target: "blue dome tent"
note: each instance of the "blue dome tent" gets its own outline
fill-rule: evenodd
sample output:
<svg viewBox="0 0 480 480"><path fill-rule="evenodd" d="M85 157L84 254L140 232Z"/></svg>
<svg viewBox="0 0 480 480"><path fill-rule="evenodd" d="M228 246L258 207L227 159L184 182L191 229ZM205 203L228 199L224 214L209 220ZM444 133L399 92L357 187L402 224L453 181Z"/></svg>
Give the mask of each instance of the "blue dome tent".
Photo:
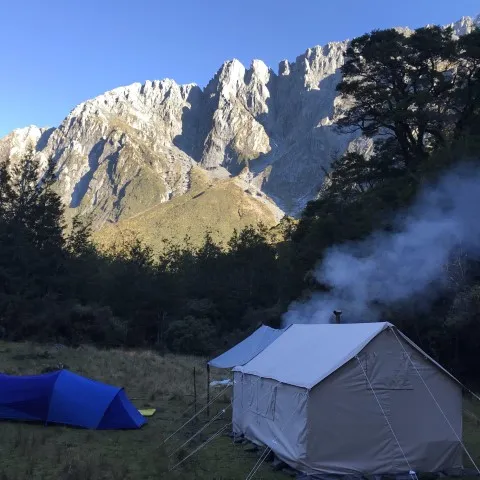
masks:
<svg viewBox="0 0 480 480"><path fill-rule="evenodd" d="M0 374L0 419L31 421L62 424L92 429L137 429L146 423L145 419L129 400L122 388L104 384L81 376L66 370L60 370L55 372L40 375L28 376L16 376Z"/></svg>

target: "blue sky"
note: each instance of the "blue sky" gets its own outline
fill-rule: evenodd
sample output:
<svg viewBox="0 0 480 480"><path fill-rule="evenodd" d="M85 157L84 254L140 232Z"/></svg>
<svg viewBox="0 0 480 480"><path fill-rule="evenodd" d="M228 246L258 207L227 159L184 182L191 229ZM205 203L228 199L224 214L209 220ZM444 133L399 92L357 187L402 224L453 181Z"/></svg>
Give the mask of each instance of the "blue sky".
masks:
<svg viewBox="0 0 480 480"><path fill-rule="evenodd" d="M480 14L479 0L406 0L398 1L376 0L211 0L26 0L14 1L0 0L0 137L13 129L31 124L42 126L56 126L79 103L118 86L168 77L182 83L195 82L203 87L226 59L237 58L248 66L253 58L260 58L276 70L279 60L293 59L310 47L357 36L373 29L400 26L418 27L428 23L443 24L455 21L464 15Z"/></svg>

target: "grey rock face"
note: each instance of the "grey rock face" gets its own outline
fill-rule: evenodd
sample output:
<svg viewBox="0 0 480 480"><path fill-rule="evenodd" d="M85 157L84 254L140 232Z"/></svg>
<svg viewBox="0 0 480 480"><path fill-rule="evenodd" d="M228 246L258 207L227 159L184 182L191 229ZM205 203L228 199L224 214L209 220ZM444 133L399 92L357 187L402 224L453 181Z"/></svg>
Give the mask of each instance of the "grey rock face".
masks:
<svg viewBox="0 0 480 480"><path fill-rule="evenodd" d="M188 191L192 166L195 162L215 176L224 175L237 176L253 188L261 191L283 211L292 215L298 214L309 200L316 196L323 184L325 171L333 159L348 149L370 150L372 143L355 135L340 135L333 130L340 112L347 107L337 95L335 88L338 83L348 40L311 48L293 62L281 61L276 73L259 60L254 60L248 70L237 60L227 61L203 90L194 84L180 85L169 79L117 88L77 106L56 129L40 129L34 126L14 131L0 141L0 158L20 158L28 144L33 145L43 163L50 155L55 158L59 175L58 189L66 206L94 215L97 226L139 213L148 208ZM480 22L480 16L475 19L466 16L452 25L457 35L468 33Z"/></svg>
<svg viewBox="0 0 480 480"><path fill-rule="evenodd" d="M181 86L169 80L158 82L148 82L115 89L78 106L71 112L57 129L43 130L33 127L15 131L0 141L0 155L18 158L26 151L27 144L34 145L38 155L44 164L49 156L53 156L57 164L58 182L57 188L66 206L93 215L98 228L106 221L115 221L123 217L139 213L143 210L187 191L192 159L183 149L176 146L175 142L182 143L182 135L191 136L188 129L192 128L188 122L182 123L184 112L190 108L189 100L200 93L200 88L191 85ZM184 142L184 150L192 149L190 143Z"/></svg>
<svg viewBox="0 0 480 480"><path fill-rule="evenodd" d="M474 18L465 16L456 22L449 25L448 26L452 28L457 36L468 34L473 31L476 26L480 28L480 15L478 15Z"/></svg>

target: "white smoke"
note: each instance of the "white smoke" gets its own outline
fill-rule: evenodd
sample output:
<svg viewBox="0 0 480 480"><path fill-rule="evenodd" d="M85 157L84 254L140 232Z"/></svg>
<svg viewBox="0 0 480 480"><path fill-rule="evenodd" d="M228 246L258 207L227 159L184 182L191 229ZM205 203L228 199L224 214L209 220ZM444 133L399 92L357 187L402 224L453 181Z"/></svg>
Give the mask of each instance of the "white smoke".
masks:
<svg viewBox="0 0 480 480"><path fill-rule="evenodd" d="M379 306L385 306L407 300L411 302L431 302L447 286L447 272L445 267L455 253L460 249L471 258L480 258L480 168L469 165L463 165L446 174L437 182L423 188L412 208L397 216L394 223L396 228L394 233L376 232L364 241L344 244L330 248L326 253L323 262L316 267L315 274L317 281L329 287L330 292L313 295L307 302L293 302L283 319L285 324L298 323L326 323L331 321L333 309L343 310L345 321L352 322L379 321Z"/></svg>

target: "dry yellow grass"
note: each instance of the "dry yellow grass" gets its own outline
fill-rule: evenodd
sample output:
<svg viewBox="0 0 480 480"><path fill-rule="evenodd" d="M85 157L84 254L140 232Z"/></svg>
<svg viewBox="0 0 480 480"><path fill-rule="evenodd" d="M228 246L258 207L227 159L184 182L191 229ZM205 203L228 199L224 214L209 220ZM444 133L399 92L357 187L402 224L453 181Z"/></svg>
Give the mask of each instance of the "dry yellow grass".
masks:
<svg viewBox="0 0 480 480"><path fill-rule="evenodd" d="M173 479L244 479L257 460L257 456L232 443L227 437L220 437L193 456L175 471L170 472L169 467L204 441L214 432L230 421L230 411L169 460L168 455L207 422L206 413L199 415L197 422L192 422L164 445L163 440L191 417L193 408L185 412L193 400L193 368L196 367L197 379L198 411L205 405L206 382L205 359L192 357L167 355L163 357L149 351L100 350L87 346L75 349L26 343L17 344L0 342L0 372L12 374L36 374L63 366L75 372L97 380L124 387L128 396L138 408L153 407L158 411L141 430L127 431L94 431L55 425L44 425L16 422L2 422L0 441L0 480L91 480L110 479L114 480ZM285 478L283 474L273 472L265 465L256 475L255 479L274 480ZM211 406L211 417L230 403L228 391Z"/></svg>
<svg viewBox="0 0 480 480"><path fill-rule="evenodd" d="M62 366L82 375L125 388L128 396L138 408L155 407L157 412L142 429L130 431L96 431L72 428L64 426L1 421L0 452L0 480L135 480L154 479L243 480L251 470L258 458L256 454L246 452L242 446L235 445L225 436L218 438L172 472L168 469L230 421L230 410L169 460L168 455L208 422L205 413L200 414L197 422L192 422L164 445L163 441L192 416L193 408L187 410L193 399L193 367L197 374L198 411L205 405L206 381L205 359L194 357L170 355L161 356L154 352L146 351L100 350L87 346L74 349L25 343L0 343L0 372L12 374L36 374ZM475 460L480 466L480 404L467 402L464 428L464 441ZM265 463L255 476L255 480L280 480L288 478L285 474L272 471ZM228 390L211 407L211 417L230 404ZM211 378L222 378L226 372L214 371ZM212 397L220 392L213 390Z"/></svg>
<svg viewBox="0 0 480 480"><path fill-rule="evenodd" d="M95 240L101 247L107 247L133 231L157 252L161 251L163 247L163 239L168 239L174 243L183 243L185 236L189 236L193 245L199 245L202 241L206 232L210 231L215 241L224 241L230 238L234 229L240 230L249 225L256 225L261 222L268 227L272 227L278 223L278 219L271 209L253 196L248 194L232 179L212 180L208 178L207 174L195 167L192 171L191 189L185 194L175 198L168 202L154 206L141 213L112 225L108 224L93 235Z"/></svg>

